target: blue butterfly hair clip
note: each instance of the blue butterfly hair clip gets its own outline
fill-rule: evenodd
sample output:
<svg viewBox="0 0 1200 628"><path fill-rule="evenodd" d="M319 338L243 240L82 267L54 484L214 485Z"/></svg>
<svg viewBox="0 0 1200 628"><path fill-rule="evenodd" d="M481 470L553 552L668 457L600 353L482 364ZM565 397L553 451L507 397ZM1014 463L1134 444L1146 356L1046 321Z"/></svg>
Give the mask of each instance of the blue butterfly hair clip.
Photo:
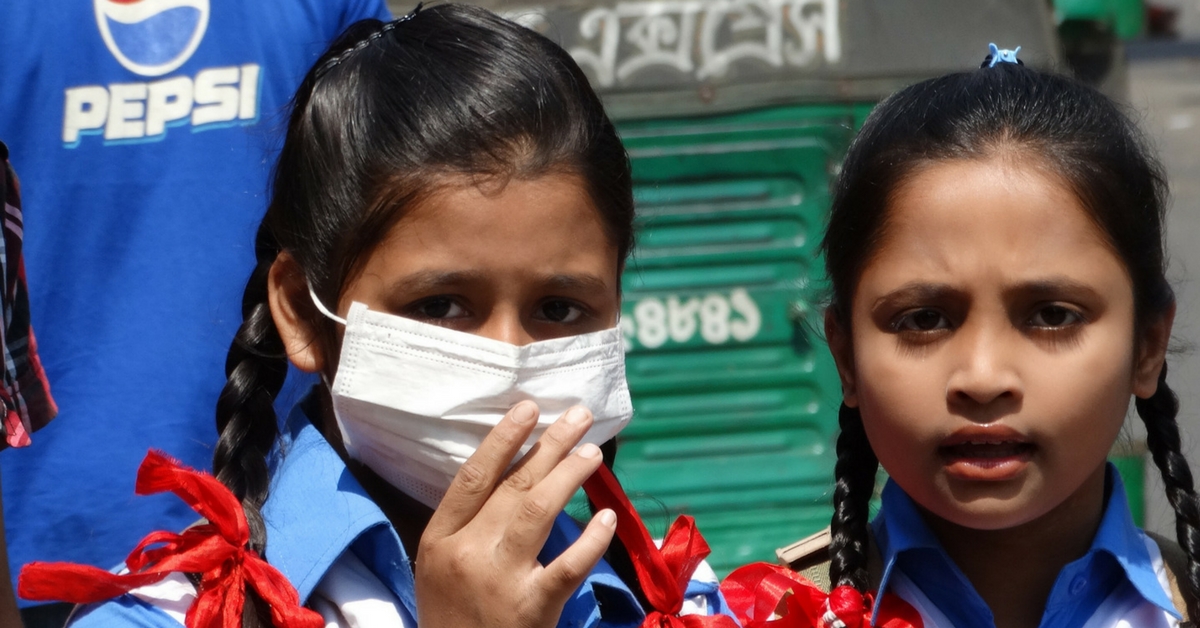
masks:
<svg viewBox="0 0 1200 628"><path fill-rule="evenodd" d="M993 67L998 63L1012 63L1020 65L1024 65L1017 55L1021 48L1020 46L1014 49L1000 49L993 43L989 43L989 53L982 63L980 67Z"/></svg>

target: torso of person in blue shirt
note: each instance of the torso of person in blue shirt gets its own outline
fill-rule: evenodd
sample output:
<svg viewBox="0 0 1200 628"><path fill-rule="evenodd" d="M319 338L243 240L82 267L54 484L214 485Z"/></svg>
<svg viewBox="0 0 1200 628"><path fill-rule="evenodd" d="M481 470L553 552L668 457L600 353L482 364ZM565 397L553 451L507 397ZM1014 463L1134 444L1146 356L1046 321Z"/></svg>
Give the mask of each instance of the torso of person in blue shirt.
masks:
<svg viewBox="0 0 1200 628"><path fill-rule="evenodd" d="M1180 618L1168 591L1162 559L1155 543L1133 523L1121 477L1110 463L1106 473L1106 505L1094 539L1084 555L1061 569L1050 593L1039 627L1044 628L1099 628L1105 626L1167 627ZM890 479L882 492L882 507L871 526L884 566L878 591L896 594L918 609L926 623L925 628L993 628L993 613L947 553L925 521L915 502ZM1013 560L1039 560L1034 555Z"/></svg>
<svg viewBox="0 0 1200 628"><path fill-rule="evenodd" d="M6 535L14 567L36 560L81 562L107 568L119 563L147 529L180 529L194 521L195 512L167 498L131 499L136 467L149 448L163 449L192 467L207 468L212 457L214 401L225 384L223 370L230 339L240 324L241 291L254 261L253 234L266 206L268 179L288 101L319 54L352 22L390 16L384 0L137 0L49 0L41 2L5 2L0 24L0 131L22 176L26 261L39 351L60 410L59 421L40 431L37 446L2 456Z"/></svg>
<svg viewBox="0 0 1200 628"><path fill-rule="evenodd" d="M411 561L394 527L313 423L318 412L310 396L292 409L275 455L269 496L262 511L267 529L267 549L264 557L297 588L302 604L310 603L329 571L350 553L389 591L403 626L416 626L416 602ZM639 626L646 615L628 586L603 559L565 604L558 625L565 628L611 628ZM179 587L149 587L101 604L79 608L69 628L95 628L113 626L178 628L189 603L186 581ZM727 613L715 576L699 574L690 581L685 598L708 614ZM566 513L559 514L538 560L545 564L554 559L580 536L580 528Z"/></svg>

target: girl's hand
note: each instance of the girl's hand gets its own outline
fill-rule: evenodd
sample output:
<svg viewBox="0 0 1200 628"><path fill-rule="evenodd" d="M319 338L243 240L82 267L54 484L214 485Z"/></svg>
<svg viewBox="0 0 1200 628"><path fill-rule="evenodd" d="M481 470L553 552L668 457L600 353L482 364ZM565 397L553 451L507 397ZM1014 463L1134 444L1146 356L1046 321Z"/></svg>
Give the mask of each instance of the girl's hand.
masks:
<svg viewBox="0 0 1200 628"><path fill-rule="evenodd" d="M592 414L582 407L573 408L547 429L537 443L506 475L504 470L536 426L538 407L529 401L514 406L461 468L421 538L415 570L418 622L421 628L472 627L541 628L555 626L567 600L601 558L614 534L616 518L611 509L598 512L579 539L550 564L543 567L537 559L557 516L575 492L603 461L598 447L587 443L572 455L570 451L591 426Z"/></svg>

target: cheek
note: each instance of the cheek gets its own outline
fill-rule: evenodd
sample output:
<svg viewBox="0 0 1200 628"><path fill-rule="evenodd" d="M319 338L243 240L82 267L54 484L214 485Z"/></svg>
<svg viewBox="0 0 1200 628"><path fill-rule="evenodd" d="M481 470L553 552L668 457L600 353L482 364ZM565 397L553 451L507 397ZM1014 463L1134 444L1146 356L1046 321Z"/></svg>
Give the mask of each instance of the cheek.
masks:
<svg viewBox="0 0 1200 628"><path fill-rule="evenodd" d="M1132 394L1132 353L1111 346L1108 350L1085 351L1060 359L1044 355L1031 356L1030 361L1039 360L1044 363L1036 372L1043 376L1026 378L1026 392L1023 412L1034 434L1042 438L1053 457L1049 460L1062 465L1058 470L1067 475L1073 475L1103 462L1123 426Z"/></svg>
<svg viewBox="0 0 1200 628"><path fill-rule="evenodd" d="M933 473L933 460L929 455L916 455L916 452L931 452L946 435L943 431L947 416L945 397L945 377L935 360L917 360L901 354L894 345L864 338L855 340L855 372L857 384L857 402L868 438L880 462L891 475L899 479L907 475Z"/></svg>

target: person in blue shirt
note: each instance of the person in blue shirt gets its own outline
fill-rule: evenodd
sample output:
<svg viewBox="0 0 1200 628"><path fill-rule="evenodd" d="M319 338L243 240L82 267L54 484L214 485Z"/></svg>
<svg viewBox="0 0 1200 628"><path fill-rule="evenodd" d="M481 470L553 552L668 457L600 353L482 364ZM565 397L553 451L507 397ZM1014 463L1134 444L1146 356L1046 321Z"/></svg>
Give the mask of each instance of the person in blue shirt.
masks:
<svg viewBox="0 0 1200 628"><path fill-rule="evenodd" d="M848 590L864 594L856 608L842 608L842 622L904 620L887 625L964 628L1034 626L1066 628L1114 626L1165 627L1200 618L1200 506L1180 444L1176 400L1167 382L1165 357L1176 305L1166 274L1163 240L1166 177L1134 124L1107 97L1070 79L1025 66L996 48L981 69L918 82L886 99L869 115L838 176L823 248L833 296L824 324L843 385L833 516L828 545L830 583L844 602ZM1177 513L1178 544L1154 540L1133 525L1121 480L1106 458L1120 434L1132 399L1146 428L1148 445ZM869 524L868 510L879 465L889 474L879 515Z"/></svg>
<svg viewBox="0 0 1200 628"><path fill-rule="evenodd" d="M206 466L214 446L212 401L224 385L223 367L228 341L240 323L240 290L255 254L249 244L262 213L283 112L304 75L330 42L351 24L364 18L391 19L385 0L49 0L45 2L5 2L0 23L0 131L22 178L31 316L37 323L37 343L62 413L37 436L37 446L1 454L6 531L14 576L31 559L70 561L111 568L148 528L179 529L194 522L195 512L166 498L130 499L136 465L149 447L163 448L192 466ZM54 609L22 603L27 625L54 626ZM283 410L298 398L284 392Z"/></svg>
<svg viewBox="0 0 1200 628"><path fill-rule="evenodd" d="M566 52L542 36L478 7L442 3L386 23L368 19L351 26L313 66L296 93L269 205L255 239L256 263L243 296L243 320L226 359L227 383L217 402L218 437L212 473L241 503L249 538L229 550L253 564L260 555L297 590L304 625L361 626L476 625L462 617L489 617L508 625L637 626L647 615L644 592L614 536L615 513L602 509L582 528L561 511L579 486L600 466L615 434L631 417L619 329L620 276L632 242L633 204L629 161L616 132L580 69ZM196 574L177 573L137 586L114 599L77 609L70 626L179 626L233 572L207 568ZM281 436L273 407L290 364L323 379L289 414ZM690 576L684 612L710 615L724 612L715 577L702 567ZM279 624L255 576L249 576L246 613L225 609L249 625ZM440 575L470 548L484 548L468 568L490 578L489 590L479 591L480 579L463 578L449 591ZM210 535L222 524L211 516L183 535ZM129 564L135 577L147 569L140 559ZM505 473L528 439L532 447Z"/></svg>

